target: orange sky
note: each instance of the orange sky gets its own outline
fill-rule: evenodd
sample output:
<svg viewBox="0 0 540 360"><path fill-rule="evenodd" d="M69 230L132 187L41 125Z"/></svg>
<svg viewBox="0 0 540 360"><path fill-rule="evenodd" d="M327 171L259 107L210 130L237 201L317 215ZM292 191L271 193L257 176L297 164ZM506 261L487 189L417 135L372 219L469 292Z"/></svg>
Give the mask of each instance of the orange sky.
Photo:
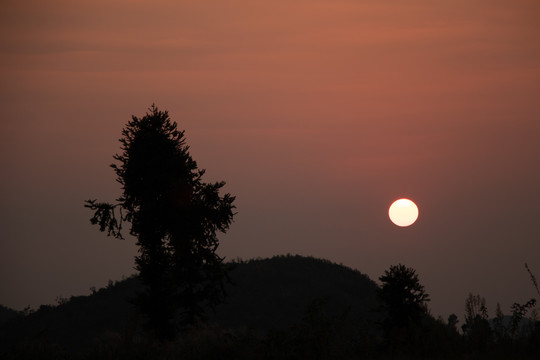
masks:
<svg viewBox="0 0 540 360"><path fill-rule="evenodd" d="M86 198L112 200L120 193L112 170L108 167L119 148L120 131L132 114L141 116L153 102L165 109L186 133L193 157L207 172L208 180L226 180L226 189L237 196L238 214L229 234L223 237L220 253L230 259L293 253L323 257L356 268L376 280L388 266L400 262L416 268L431 298L432 314L446 316L453 311L461 317L467 292L482 294L493 312L498 301L506 312L513 301L524 302L535 294L522 263L526 262L540 277L540 160L540 119L540 33L538 1L374 1L260 1L254 0L130 1L126 0L60 1L3 1L0 13L1 116L0 147L1 184L0 303L16 308L53 302L55 297L89 293L89 288L133 273L134 242L108 239L89 224L89 213L81 206ZM386 215L388 205L400 196L411 196L421 208L419 222L409 229L393 228Z"/></svg>

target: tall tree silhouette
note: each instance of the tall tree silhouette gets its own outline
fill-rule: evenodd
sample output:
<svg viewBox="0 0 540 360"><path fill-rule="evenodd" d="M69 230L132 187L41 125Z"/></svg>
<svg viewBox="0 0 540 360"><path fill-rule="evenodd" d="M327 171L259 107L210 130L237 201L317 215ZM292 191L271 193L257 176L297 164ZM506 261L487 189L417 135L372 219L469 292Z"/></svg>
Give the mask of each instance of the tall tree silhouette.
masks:
<svg viewBox="0 0 540 360"><path fill-rule="evenodd" d="M429 295L425 293L423 285L420 284L418 277L414 269L398 264L399 265L389 267L379 279L382 283L379 293L384 318L382 323L387 349L391 352L414 354L424 348L424 344L426 337L426 332L422 325L422 320L427 318L428 313L426 303L429 299Z"/></svg>
<svg viewBox="0 0 540 360"><path fill-rule="evenodd" d="M384 309L388 316L387 321L389 326L396 327L407 327L411 324L417 324L422 317L427 314L426 302L430 301L429 294L425 293L424 286L420 284L416 271L412 268L408 268L402 264L398 264L385 271L379 279L382 283L379 293Z"/></svg>
<svg viewBox="0 0 540 360"><path fill-rule="evenodd" d="M122 239L122 225L126 222L132 224L129 232L137 238L139 254L136 258L136 268L147 290L139 296L137 303L148 318L147 326L158 338L169 338L175 335L178 323L182 325L189 324L204 313L205 306L212 308L219 303L223 294L223 283L225 274L222 264L223 259L216 254L219 243L217 232L227 232L233 218L234 197L229 194L220 197L219 192L225 182L207 183L201 181L205 171L198 169L197 164L188 153L189 148L185 143L184 131L178 130L176 122L171 122L167 111L161 111L153 104L143 118L134 117L122 131L121 145L122 153L114 156L118 163L112 165L123 191L116 204L100 203L95 200L87 200L85 206L93 210L92 224L99 224L100 230Z"/></svg>

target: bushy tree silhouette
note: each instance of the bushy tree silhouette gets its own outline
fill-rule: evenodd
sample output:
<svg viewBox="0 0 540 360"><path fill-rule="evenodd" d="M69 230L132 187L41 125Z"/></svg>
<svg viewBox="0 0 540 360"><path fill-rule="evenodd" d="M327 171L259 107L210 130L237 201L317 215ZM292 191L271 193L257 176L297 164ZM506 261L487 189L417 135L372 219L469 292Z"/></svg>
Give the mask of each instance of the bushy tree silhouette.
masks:
<svg viewBox="0 0 540 360"><path fill-rule="evenodd" d="M400 351L415 352L420 346L424 331L421 324L428 314L426 303L430 300L428 295L419 281L418 276L413 268L409 268L401 264L389 267L379 279L382 283L379 292L384 319L382 325L389 351Z"/></svg>
<svg viewBox="0 0 540 360"><path fill-rule="evenodd" d="M147 290L137 299L142 311L148 316L148 327L158 338L171 338L176 331L175 317L181 325L191 323L203 313L206 306L213 307L218 304L223 294L223 282L225 274L221 258L215 253L219 243L217 232L226 232L233 219L234 197L229 194L220 197L219 192L225 182L205 183L201 179L206 171L198 169L197 165L188 152L189 148L185 143L184 131L178 131L176 122L171 122L167 111L161 111L154 104L143 118L133 117L122 132L121 144L122 154L113 156L120 163L112 165L123 191L116 204L99 203L95 200L87 200L85 206L93 210L92 224L99 224L100 230L122 239L122 225L126 222L131 223L130 234L136 236L140 254L136 257L136 267Z"/></svg>
<svg viewBox="0 0 540 360"><path fill-rule="evenodd" d="M382 283L379 293L379 295L388 316L388 321L392 326L405 327L412 323L418 323L423 316L427 314L426 302L430 301L429 296L424 290L424 286L420 284L416 271L412 268L408 268L402 264L398 264L385 271L379 279Z"/></svg>

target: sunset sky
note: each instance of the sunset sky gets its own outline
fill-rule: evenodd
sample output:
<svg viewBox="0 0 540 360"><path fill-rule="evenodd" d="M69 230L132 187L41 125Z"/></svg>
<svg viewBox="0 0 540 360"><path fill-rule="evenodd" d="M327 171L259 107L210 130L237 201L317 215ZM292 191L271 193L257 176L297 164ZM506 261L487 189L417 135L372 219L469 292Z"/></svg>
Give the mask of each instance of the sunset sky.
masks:
<svg viewBox="0 0 540 360"><path fill-rule="evenodd" d="M152 103L167 111L185 132L192 157L207 171L206 181L226 180L225 190L237 196L237 215L228 235L222 236L219 254L229 259L263 257L289 253L320 257L352 267L377 280L384 270L399 262L416 269L432 300L429 305L434 316L456 313L463 324L464 303L468 292L484 296L492 316L498 301L506 314L513 302L524 303L536 294L523 263L540 277L540 1L442 0L259 1L255 0L83 0L3 0L0 9L0 186L0 303L16 309L54 302L56 297L89 294L92 287L132 274L137 249L132 238L122 241L108 238L89 222L91 213L82 206L85 199L114 200L121 192L110 165L120 149L121 130L133 115L143 116ZM387 217L388 206L399 197L413 198L420 210L419 220L410 228L397 228Z"/></svg>

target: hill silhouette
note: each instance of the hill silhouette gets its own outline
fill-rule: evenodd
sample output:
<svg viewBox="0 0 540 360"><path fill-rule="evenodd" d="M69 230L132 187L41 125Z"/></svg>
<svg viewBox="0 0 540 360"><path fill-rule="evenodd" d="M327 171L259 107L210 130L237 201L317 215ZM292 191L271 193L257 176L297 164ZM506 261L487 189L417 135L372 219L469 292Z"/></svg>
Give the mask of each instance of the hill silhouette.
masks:
<svg viewBox="0 0 540 360"><path fill-rule="evenodd" d="M313 308L331 318L346 316L358 323L367 323L375 317L372 311L377 305L376 291L377 285L367 276L355 270L324 260L308 257L286 255L270 258L228 263L230 280L226 287L227 298L205 321L225 329L247 329L255 333L264 334L271 330L284 330L302 321ZM0 344L3 348L27 342L38 342L58 345L71 351L78 351L87 349L100 339L139 331L140 319L135 307L130 301L141 288L138 278L133 276L121 281L114 282L88 296L78 296L60 300L57 306L42 305L38 310L26 315L20 314L15 317L6 309L9 318L0 325Z"/></svg>
<svg viewBox="0 0 540 360"><path fill-rule="evenodd" d="M268 259L258 259L233 264L231 275L232 284L226 289L229 295L223 304L218 308L212 320L226 327L246 326L261 331L277 328L284 328L302 319L309 306L319 302L329 316L339 316L346 312L353 317L362 318L372 318L371 311L377 304L376 293L377 285L367 276L355 270L324 260L308 257L290 256L278 256Z"/></svg>
<svg viewBox="0 0 540 360"><path fill-rule="evenodd" d="M0 324L2 324L7 321L17 316L18 312L14 310L8 308L2 305L0 305Z"/></svg>

